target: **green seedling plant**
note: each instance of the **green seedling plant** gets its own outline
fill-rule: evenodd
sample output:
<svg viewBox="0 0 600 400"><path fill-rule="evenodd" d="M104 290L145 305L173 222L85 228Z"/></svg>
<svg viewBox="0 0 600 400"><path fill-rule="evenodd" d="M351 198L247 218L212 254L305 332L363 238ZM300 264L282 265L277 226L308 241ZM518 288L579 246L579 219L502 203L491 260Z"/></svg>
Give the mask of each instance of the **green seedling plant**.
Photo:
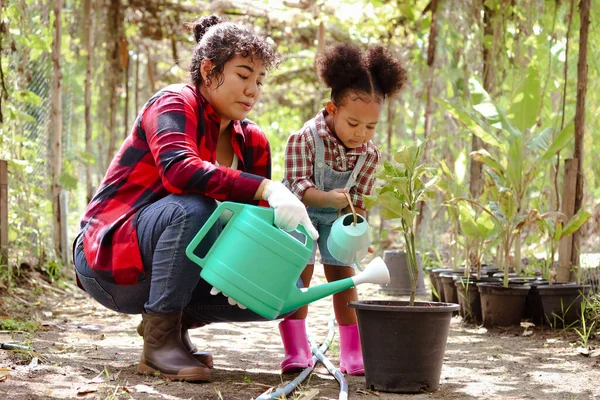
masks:
<svg viewBox="0 0 600 400"><path fill-rule="evenodd" d="M574 125L572 121L559 132L555 132L553 127L541 128L537 126L541 91L539 72L535 66L529 66L524 80L515 92L506 111L495 103L476 78L469 79L469 90L471 95L472 111L444 100L438 100L454 118L472 133L488 145L489 150L481 149L470 153L473 159L484 164L498 182L500 186L509 190L513 199L516 214L520 215L528 212L527 198L535 179L543 169L547 167L557 153L568 145L573 136ZM520 235L513 238L515 249L515 269L520 273L521 241ZM499 204L502 199L495 199Z"/></svg>
<svg viewBox="0 0 600 400"><path fill-rule="evenodd" d="M460 202L457 206L459 213L459 222L461 231L465 239L465 276L469 277L473 269L476 273L477 280L481 278L481 270L484 246L496 233L496 226L490 214L480 211L467 202Z"/></svg>
<svg viewBox="0 0 600 400"><path fill-rule="evenodd" d="M491 201L485 206L474 200L466 198L458 198L453 200L454 203L466 202L482 212L487 214L494 223L496 228L497 235L500 241L500 253L498 257L498 264L503 270L503 286L508 288L508 277L510 266L510 251L515 240L520 234L521 229L525 226L532 223L539 214L536 210L531 210L526 214L522 214L518 215L516 211L516 205L512 191L507 188L499 188L497 197L499 201Z"/></svg>
<svg viewBox="0 0 600 400"><path fill-rule="evenodd" d="M577 325L581 321L577 320L567 325L565 320L566 316L573 304L570 304L566 309L561 297L561 307L560 314L553 312L550 317L546 314L546 320L553 330L560 329L564 332L572 328ZM559 322L560 324L563 327L559 327Z"/></svg>
<svg viewBox="0 0 600 400"><path fill-rule="evenodd" d="M583 226L591 217L590 213L580 209L570 220L564 213L558 212L551 212L540 215L538 219L538 226L541 232L546 232L548 239L545 244L546 252L546 260L542 269L543 278L548 280L551 285L554 281L552 274L553 268L555 261L556 254L560 240L573 234Z"/></svg>
<svg viewBox="0 0 600 400"><path fill-rule="evenodd" d="M578 335L580 339L580 343L583 348L588 349L588 343L591 336L594 331L595 326L597 321L592 321L589 327L585 317L587 305L587 301L584 300L581 304L581 330L574 328L575 331Z"/></svg>
<svg viewBox="0 0 600 400"><path fill-rule="evenodd" d="M416 218L419 214L418 203L422 201L427 201L435 197L436 191L435 185L438 180L437 169L426 165L421 161L428 138L424 141L418 140L397 150L390 161L385 160L382 167L375 176L385 183L381 186L377 187L373 195L364 196L366 208L369 209L376 205L381 205L381 218L387 220L398 220L400 224L398 229L403 235L406 247L408 270L411 281L411 293L409 305L413 307L419 276L415 243L415 224ZM425 176L433 176L427 180Z"/></svg>
<svg viewBox="0 0 600 400"><path fill-rule="evenodd" d="M439 180L437 186L446 203L452 199L458 197L465 197L467 194L467 185L465 185L466 167L466 155L462 151L454 164L452 171L444 159L438 161L440 168L442 179ZM459 211L456 207L446 207L446 213L450 222L448 231L449 235L450 255L452 268L456 270L459 257L458 252L461 242L459 239L460 232Z"/></svg>

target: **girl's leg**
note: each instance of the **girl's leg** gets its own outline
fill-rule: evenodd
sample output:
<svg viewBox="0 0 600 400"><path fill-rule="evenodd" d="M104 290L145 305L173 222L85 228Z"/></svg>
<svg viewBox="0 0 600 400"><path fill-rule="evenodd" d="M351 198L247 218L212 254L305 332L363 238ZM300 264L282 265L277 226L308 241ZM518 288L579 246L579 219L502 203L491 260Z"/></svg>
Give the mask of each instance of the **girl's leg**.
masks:
<svg viewBox="0 0 600 400"><path fill-rule="evenodd" d="M348 306L348 302L357 300L357 293L356 288L351 288L333 295L334 310L339 327L340 339L340 369L342 373L346 373L350 375L364 375L364 365L357 322L356 311ZM338 280L354 276L354 268L346 266L325 265L325 274L329 282Z"/></svg>
<svg viewBox="0 0 600 400"><path fill-rule="evenodd" d="M356 288L355 287L333 294L333 303L336 319L339 325L355 325L357 322L356 313L354 309L348 307L348 302L358 300ZM326 264L324 267L325 275L328 282L331 282L355 276L354 268L347 266L339 266Z"/></svg>

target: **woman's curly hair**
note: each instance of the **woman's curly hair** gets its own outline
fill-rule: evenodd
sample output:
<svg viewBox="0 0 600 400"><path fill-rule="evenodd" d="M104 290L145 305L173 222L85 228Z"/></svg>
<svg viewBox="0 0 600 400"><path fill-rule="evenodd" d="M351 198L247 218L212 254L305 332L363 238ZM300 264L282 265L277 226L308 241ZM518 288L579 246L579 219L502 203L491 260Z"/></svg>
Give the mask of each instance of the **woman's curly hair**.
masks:
<svg viewBox="0 0 600 400"><path fill-rule="evenodd" d="M348 43L341 43L327 48L317 59L317 71L323 82L332 90L331 97L335 104L342 105L347 95L353 92L358 95L363 94L374 95L382 100L398 92L406 82L406 70L400 61L392 56L387 49L379 45L369 47L364 53L358 46Z"/></svg>
<svg viewBox="0 0 600 400"><path fill-rule="evenodd" d="M207 76L209 85L214 77L221 86L223 79L222 75L225 63L236 56L256 58L262 61L267 70L278 67L280 61L280 57L273 47L261 37L248 28L215 15L201 17L194 22L185 25L187 29L193 32L197 44L193 52L190 68L190 74L193 84L199 87L203 81L200 69L202 59L209 59L214 66Z"/></svg>

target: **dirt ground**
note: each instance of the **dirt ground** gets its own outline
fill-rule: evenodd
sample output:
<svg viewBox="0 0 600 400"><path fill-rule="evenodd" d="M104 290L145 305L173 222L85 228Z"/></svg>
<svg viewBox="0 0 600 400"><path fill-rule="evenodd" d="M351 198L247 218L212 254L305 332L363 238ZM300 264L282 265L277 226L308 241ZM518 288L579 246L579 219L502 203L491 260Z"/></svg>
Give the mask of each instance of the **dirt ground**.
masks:
<svg viewBox="0 0 600 400"><path fill-rule="evenodd" d="M121 315L105 309L72 285L58 289L36 279L31 291L20 289L0 299L0 318L16 317L10 313L19 313L39 322L41 326L35 333L0 331L0 343L16 343L34 346L36 356L0 349L0 394L3 399L38 399L61 398L104 399L254 399L271 388L281 385L294 377L279 375L279 364L283 353L276 322L256 323L214 324L192 331L192 338L199 348L212 352L215 365L210 383L195 383L167 382L159 377L137 375L136 368L143 341L135 331L140 316ZM439 389L436 393L405 395L368 391L363 377L347 376L350 399L555 399L600 400L600 356L583 356L577 351L578 337L574 331L563 332L537 327L519 327L491 330L463 323L460 317L453 317ZM308 380L289 399L339 399L339 384L320 364ZM310 334L318 341L326 336L331 307L330 297L313 303L308 320ZM364 299L398 299L380 294L378 285L359 286L359 298ZM339 361L337 334L332 349L326 354L336 367ZM600 340L594 338L589 344L600 349ZM316 274L314 285L323 282L323 276Z"/></svg>

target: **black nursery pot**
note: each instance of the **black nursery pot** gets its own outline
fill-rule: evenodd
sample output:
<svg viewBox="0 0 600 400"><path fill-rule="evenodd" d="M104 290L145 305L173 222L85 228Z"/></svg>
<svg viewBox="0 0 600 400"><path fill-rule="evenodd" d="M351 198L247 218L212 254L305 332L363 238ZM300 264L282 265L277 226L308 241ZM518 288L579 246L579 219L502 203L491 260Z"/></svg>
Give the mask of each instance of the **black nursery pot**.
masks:
<svg viewBox="0 0 600 400"><path fill-rule="evenodd" d="M530 290L530 286L525 284L511 284L505 288L502 283L492 283L484 282L476 284L480 293L483 324L486 327L519 325L523 315L526 297Z"/></svg>
<svg viewBox="0 0 600 400"><path fill-rule="evenodd" d="M452 313L460 308L457 304L433 302L417 302L411 307L407 301L355 301L349 303L349 307L356 308L365 369L366 387L372 390L397 393L413 393L434 391L438 388Z"/></svg>
<svg viewBox="0 0 600 400"><path fill-rule="evenodd" d="M477 287L477 283L484 282L501 282L501 278L485 277L477 279L475 275L470 277L456 277L454 282L456 287L458 300L460 307L460 313L465 321L474 322L480 325L483 321L481 303L479 291Z"/></svg>
<svg viewBox="0 0 600 400"><path fill-rule="evenodd" d="M550 285L541 285L537 286L543 309L545 322L551 325L556 325L560 328L564 328L579 322L581 317L581 304L584 298L588 296L591 286L589 285L579 285L572 283L558 283Z"/></svg>

